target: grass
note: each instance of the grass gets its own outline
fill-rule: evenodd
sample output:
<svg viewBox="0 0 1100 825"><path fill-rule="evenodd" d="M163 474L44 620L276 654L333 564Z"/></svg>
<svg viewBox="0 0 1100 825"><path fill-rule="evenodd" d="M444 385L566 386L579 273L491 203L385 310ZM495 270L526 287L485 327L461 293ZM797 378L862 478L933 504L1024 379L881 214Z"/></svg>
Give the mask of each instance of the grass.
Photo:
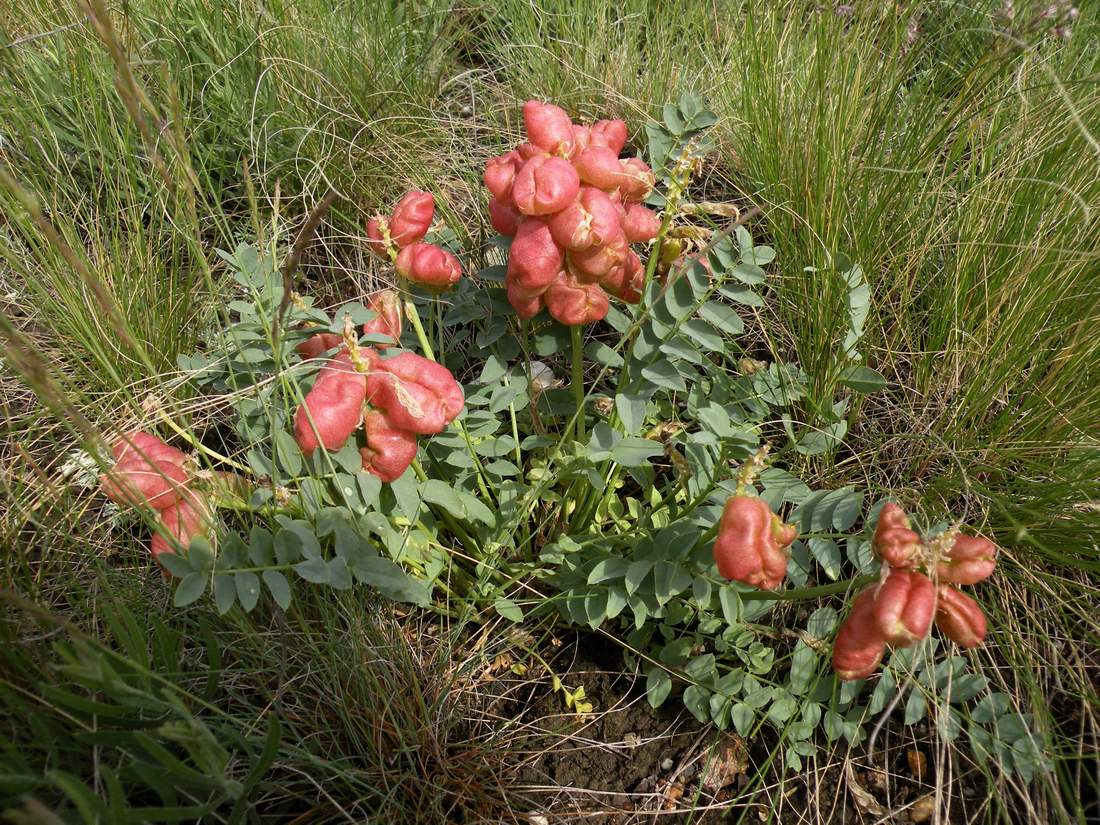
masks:
<svg viewBox="0 0 1100 825"><path fill-rule="evenodd" d="M51 619L6 604L4 761L36 779L35 794L56 803L63 784L43 772L62 770L110 797L110 778L89 770L76 739L66 738L71 707L31 696L38 680L71 688L58 647L81 644L83 661L124 661L154 674L142 701L168 702L157 684L191 694L216 671L213 738L236 755L226 776L261 757L269 718L284 726L270 771L251 792L273 811L339 810L403 821L449 821L463 798L478 801L466 817L508 808L505 773L460 686L473 665L461 651L466 628L443 629L436 645L408 645L402 622L349 599L303 605L295 626L224 623L202 609L176 616L165 604L146 604L149 572L127 532L104 534L98 501L56 475L75 438L72 419L29 392L19 373L30 355L41 359L60 398L98 429L140 418L146 394L171 392L177 354L189 352L225 289L213 250L263 235L286 240L330 185L344 196L306 254L304 272L318 292L345 297L380 275L361 253L364 216L413 185L433 189L450 224L477 248L484 241L479 162L519 134L518 102L533 95L563 103L576 117L624 116L634 129L682 90L695 89L719 115L719 152L698 195L762 208L754 229L778 249L779 277L765 319L780 356L798 361L813 382L806 420L835 402L837 375L830 356L846 328L841 285L807 270L840 253L864 266L875 299L862 357L892 384L851 412L848 444L836 461L809 460L800 470L823 483L892 491L937 515L963 507L1007 548L1006 573L984 594L996 610L996 645L978 660L987 674L1039 720L1057 769L1031 789L1035 816L1046 821L1083 822L1096 791L1096 618L1092 614L1097 568L1100 401L1097 277L1100 141L1096 3L1084 2L1069 39L1060 39L1021 2L1012 22L999 16L1002 3L856 4L848 15L800 0L780 4L501 2L471 7L440 3L380 4L370 12L333 0L255 4L136 0L111 18L137 85L117 87L118 66L79 9L38 2L0 15L10 45L0 49L0 166L12 180L0 184L0 286L5 316L22 335L8 347L0 387L3 410L3 586L38 603ZM992 775L987 820L1010 819L1030 791ZM148 96L143 118L167 127L148 142L124 104L136 87ZM121 772L141 744L124 725L117 741L103 746ZM129 622L153 629L147 646L118 634ZM21 718L33 719L34 741L12 731Z"/></svg>

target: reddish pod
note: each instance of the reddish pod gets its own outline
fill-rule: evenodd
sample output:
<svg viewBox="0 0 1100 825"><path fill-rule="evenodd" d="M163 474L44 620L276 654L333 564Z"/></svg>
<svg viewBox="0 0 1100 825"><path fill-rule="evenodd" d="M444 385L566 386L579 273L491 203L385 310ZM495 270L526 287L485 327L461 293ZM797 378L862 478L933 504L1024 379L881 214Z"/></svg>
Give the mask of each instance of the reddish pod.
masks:
<svg viewBox="0 0 1100 825"><path fill-rule="evenodd" d="M527 219L521 224L510 247L507 274L507 284L510 289L522 290L529 298L542 293L550 284L563 267L563 253L555 243L546 221L542 219Z"/></svg>
<svg viewBox="0 0 1100 825"><path fill-rule="evenodd" d="M513 206L512 188L517 170L523 164L524 160L517 151L513 150L502 155L491 158L487 161L483 175L483 182L492 195L503 205Z"/></svg>
<svg viewBox="0 0 1100 825"><path fill-rule="evenodd" d="M622 165L619 160L617 152L605 146L590 144L588 148L578 154L574 162L580 181L603 190L615 190L623 183L625 178Z"/></svg>
<svg viewBox="0 0 1100 825"><path fill-rule="evenodd" d="M194 494L189 494L183 499L160 512L159 528L152 536L150 547L152 555L157 558L165 553L179 553L187 550L193 538L197 536L208 536L212 526L212 516L208 502Z"/></svg>
<svg viewBox="0 0 1100 825"><path fill-rule="evenodd" d="M874 602L874 615L879 631L888 644L897 647L909 647L924 638L930 630L936 605L936 589L932 582L922 573L894 568L876 590Z"/></svg>
<svg viewBox="0 0 1100 825"><path fill-rule="evenodd" d="M522 215L512 206L492 197L489 202L488 207L490 222L494 230L503 235L511 237L516 234Z"/></svg>
<svg viewBox="0 0 1100 825"><path fill-rule="evenodd" d="M899 506L893 503L887 503L881 508L872 540L872 548L877 557L893 567L906 568L916 565L921 560L921 543L919 535L912 530L909 518Z"/></svg>
<svg viewBox="0 0 1100 825"><path fill-rule="evenodd" d="M797 528L781 521L763 500L755 496L735 495L728 500L724 509L713 550L719 573L724 577L763 589L773 589L779 586L785 577L788 557L788 547L798 535Z"/></svg>
<svg viewBox="0 0 1100 825"><path fill-rule="evenodd" d="M996 562L997 546L984 537L975 537L958 534L955 539L945 558L940 560L937 565L937 574L941 582L959 585L971 585L986 579L993 573Z"/></svg>
<svg viewBox="0 0 1100 825"><path fill-rule="evenodd" d="M453 254L433 244L423 243L415 243L402 249L397 258L395 268L399 275L432 291L444 291L454 286L461 277L461 265Z"/></svg>
<svg viewBox="0 0 1100 825"><path fill-rule="evenodd" d="M567 273L562 272L552 283L543 297L546 307L553 318L563 324L573 326L595 322L604 318L609 310L609 303L607 295L597 284L581 283Z"/></svg>
<svg viewBox="0 0 1100 825"><path fill-rule="evenodd" d="M875 617L875 587L870 587L859 593L853 601L851 610L839 630L834 643L833 654L833 668L841 680L851 680L867 678L877 670L885 653L886 642L879 630Z"/></svg>
<svg viewBox="0 0 1100 825"><path fill-rule="evenodd" d="M632 243L647 243L656 237L660 229L660 221L656 213L649 209L637 204L628 204L625 209L625 215L622 221L622 227L628 241Z"/></svg>
<svg viewBox="0 0 1100 825"><path fill-rule="evenodd" d="M442 365L410 352L405 352L391 358L378 361L367 378L367 399L371 405L384 411L392 426L412 433L431 435L442 431L463 410L464 402L463 391L450 372Z"/></svg>
<svg viewBox="0 0 1100 825"><path fill-rule="evenodd" d="M389 255L384 233L383 234L382 223L386 219L376 216L369 219L366 225L367 245L369 250L378 257L384 259L388 259Z"/></svg>
<svg viewBox="0 0 1100 825"><path fill-rule="evenodd" d="M392 241L400 250L422 240L430 227L434 216L434 198L430 193L416 190L407 193L395 206L389 221L389 230Z"/></svg>
<svg viewBox="0 0 1100 825"><path fill-rule="evenodd" d="M617 154L623 150L628 136L627 124L619 119L597 121L590 129L590 144L605 146Z"/></svg>
<svg viewBox="0 0 1100 825"><path fill-rule="evenodd" d="M507 287L507 298L518 316L522 319L529 320L537 315L544 305L542 298L542 293L530 295L522 289L510 284Z"/></svg>
<svg viewBox="0 0 1100 825"><path fill-rule="evenodd" d="M389 483L400 477L415 459L417 451L417 443L415 434L394 427L385 413L379 410L370 409L364 413L364 426L366 446L360 449L363 469L375 475L383 481Z"/></svg>
<svg viewBox="0 0 1100 825"><path fill-rule="evenodd" d="M402 329L402 310L400 298L393 289L384 289L370 295L366 304L367 308L376 314L375 318L364 323L362 329L363 334L368 335L372 334L389 336L395 344L400 340ZM387 348L392 344L380 344L373 345L381 351Z"/></svg>
<svg viewBox="0 0 1100 825"><path fill-rule="evenodd" d="M111 449L117 460L113 468L100 476L101 491L111 500L121 505L136 506L144 503L156 509L163 509L174 505L179 501L189 477L184 465L187 456L177 449L166 444L154 435L135 431L114 442Z"/></svg>
<svg viewBox="0 0 1100 825"><path fill-rule="evenodd" d="M651 169L645 162L638 158L629 158L621 162L622 177L618 187L625 203L638 203L644 200L655 186L655 177Z"/></svg>
<svg viewBox="0 0 1100 825"><path fill-rule="evenodd" d="M328 351L339 346L343 343L343 335L325 332L316 334L298 344L296 350L303 359L311 359L319 357Z"/></svg>
<svg viewBox="0 0 1100 825"><path fill-rule="evenodd" d="M526 131L530 142L550 154L568 155L572 149L574 137L573 125L569 116L564 110L557 106L529 99L524 105L523 114Z"/></svg>
<svg viewBox="0 0 1100 825"><path fill-rule="evenodd" d="M579 251L614 241L622 233L619 214L614 204L603 191L591 186L580 186L577 199L549 219L549 227L556 245L568 250Z"/></svg>
<svg viewBox="0 0 1100 825"><path fill-rule="evenodd" d="M622 285L617 287L613 292L619 299L631 304L640 303L641 295L645 280L645 271L638 256L633 251L629 251L623 266L623 278Z"/></svg>
<svg viewBox="0 0 1100 825"><path fill-rule="evenodd" d="M309 456L320 445L331 451L340 449L354 431L358 428L367 391L365 374L357 370L346 350L324 366L310 391L295 414L295 438L303 453ZM364 349L359 352L378 358L369 350Z"/></svg>
<svg viewBox="0 0 1100 825"><path fill-rule="evenodd" d="M595 282L606 276L616 267L625 263L629 249L626 239L620 232L618 236L606 243L582 251L569 253L567 260L570 272L581 282Z"/></svg>
<svg viewBox="0 0 1100 825"><path fill-rule="evenodd" d="M935 619L936 626L945 636L964 648L974 648L983 641L987 631L987 627L985 615L976 601L952 587L942 585L939 589L939 596Z"/></svg>
<svg viewBox="0 0 1100 825"><path fill-rule="evenodd" d="M581 182L574 167L564 158L555 157L536 157L529 160L518 170L512 188L512 199L518 211L526 215L539 216L552 214L566 208L577 196Z"/></svg>

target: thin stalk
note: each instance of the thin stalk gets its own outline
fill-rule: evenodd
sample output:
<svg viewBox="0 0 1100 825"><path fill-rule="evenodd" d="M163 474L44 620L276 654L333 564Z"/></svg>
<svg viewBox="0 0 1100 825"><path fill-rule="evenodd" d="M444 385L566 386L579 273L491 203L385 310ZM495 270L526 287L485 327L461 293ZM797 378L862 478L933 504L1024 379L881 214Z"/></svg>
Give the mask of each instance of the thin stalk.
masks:
<svg viewBox="0 0 1100 825"><path fill-rule="evenodd" d="M575 431L577 441L584 443L585 437L585 418L584 407L586 394L583 379L583 345L582 330L580 325L575 325L570 328L572 345L572 371L571 375L572 387L576 410L575 415Z"/></svg>

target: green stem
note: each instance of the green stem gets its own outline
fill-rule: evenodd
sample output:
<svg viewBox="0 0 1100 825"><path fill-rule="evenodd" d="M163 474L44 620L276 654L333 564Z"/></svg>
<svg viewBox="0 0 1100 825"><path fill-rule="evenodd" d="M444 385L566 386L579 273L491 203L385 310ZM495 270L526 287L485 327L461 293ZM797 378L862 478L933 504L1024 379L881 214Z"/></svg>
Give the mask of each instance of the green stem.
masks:
<svg viewBox="0 0 1100 825"><path fill-rule="evenodd" d="M582 330L580 325L575 325L570 328L572 345L572 373L571 378L576 410L575 415L575 429L577 440L583 443L585 439L585 392L583 378L583 345Z"/></svg>
<svg viewBox="0 0 1100 825"><path fill-rule="evenodd" d="M757 590L739 593L739 598L743 600L803 601L846 592L853 587L862 587L878 580L879 576L875 574L869 574L839 581L829 584L810 587L788 589L779 591Z"/></svg>

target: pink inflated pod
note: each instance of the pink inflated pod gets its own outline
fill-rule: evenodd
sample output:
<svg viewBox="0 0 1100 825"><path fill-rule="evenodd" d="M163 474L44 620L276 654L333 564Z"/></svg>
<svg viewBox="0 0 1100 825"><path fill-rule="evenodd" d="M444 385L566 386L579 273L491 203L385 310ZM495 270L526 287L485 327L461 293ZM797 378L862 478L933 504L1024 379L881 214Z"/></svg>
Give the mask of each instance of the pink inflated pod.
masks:
<svg viewBox="0 0 1100 825"><path fill-rule="evenodd" d="M526 219L520 225L510 248L506 280L508 286L524 290L530 295L538 294L546 289L563 267L564 260L562 250L555 244L546 219Z"/></svg>
<svg viewBox="0 0 1100 825"><path fill-rule="evenodd" d="M628 130L625 122L619 119L597 121L590 129L590 143L594 145L601 145L610 149L617 154L622 152L628 137Z"/></svg>
<svg viewBox="0 0 1100 825"><path fill-rule="evenodd" d="M972 648L978 646L983 641L987 631L987 627L985 615L976 601L950 586L940 586L935 620L936 626L945 636L964 648Z"/></svg>
<svg viewBox="0 0 1100 825"><path fill-rule="evenodd" d="M520 319L529 320L537 315L544 305L542 298L543 292L533 295L522 289L507 285L507 299Z"/></svg>
<svg viewBox="0 0 1100 825"><path fill-rule="evenodd" d="M631 203L625 206L625 212L622 222L622 229L630 243L647 243L656 237L660 229L660 220L655 212L639 204Z"/></svg>
<svg viewBox="0 0 1100 825"><path fill-rule="evenodd" d="M391 425L396 428L423 435L432 435L440 432L463 410L464 400L462 389L449 371L442 365L411 352L404 352L393 357L379 361L367 377L367 400L372 406L384 411Z"/></svg>
<svg viewBox="0 0 1100 825"><path fill-rule="evenodd" d="M606 317L609 307L607 295L597 284L580 282L566 272L562 272L551 284L543 296L543 300L551 316L562 324L573 326L591 323L601 320Z"/></svg>
<svg viewBox="0 0 1100 825"><path fill-rule="evenodd" d="M573 144L568 158L572 160L590 144L591 140L591 132L590 127L578 124L573 124Z"/></svg>
<svg viewBox="0 0 1100 825"><path fill-rule="evenodd" d="M447 290L455 285L461 277L461 265L454 255L438 246L427 243L415 243L402 249L397 258L395 268L398 274L412 282L436 292Z"/></svg>
<svg viewBox="0 0 1100 825"><path fill-rule="evenodd" d="M879 586L875 594L874 613L879 631L889 644L896 647L910 647L928 635L933 620L936 604L936 589L932 582L923 573L901 569L893 569Z"/></svg>
<svg viewBox="0 0 1100 825"><path fill-rule="evenodd" d="M580 187L577 198L562 210L550 217L549 225L552 236L557 244L567 250L580 251L613 241L622 232L619 213L611 199L601 190L591 186L585 185Z"/></svg>
<svg viewBox="0 0 1100 825"><path fill-rule="evenodd" d="M511 237L516 234L522 215L511 205L504 203L493 196L489 201L488 208L491 224L494 230L503 235Z"/></svg>
<svg viewBox="0 0 1100 825"><path fill-rule="evenodd" d="M116 459L113 469L100 475L100 488L107 497L118 504L132 506L145 504L159 510L173 506L180 500L190 476L184 466L188 456L177 449L168 445L156 436L142 432L132 432L116 440L110 448Z"/></svg>
<svg viewBox="0 0 1100 825"><path fill-rule="evenodd" d="M519 152L513 150L502 155L491 158L486 162L483 178L485 186L500 204L512 206L512 188L516 173L524 161Z"/></svg>
<svg viewBox="0 0 1100 825"><path fill-rule="evenodd" d="M550 156L550 154L538 146L529 142L518 144L514 150L520 158L520 162L517 166L517 172L522 163L533 158L538 157L545 158Z"/></svg>
<svg viewBox="0 0 1100 825"><path fill-rule="evenodd" d="M403 319L401 301L397 293L391 289L384 289L371 294L367 299L366 308L374 312L376 317L364 323L361 329L364 335L373 334L389 336L395 344L400 340L403 324ZM381 350L388 348L391 344L380 343L372 345Z"/></svg>
<svg viewBox="0 0 1100 825"><path fill-rule="evenodd" d="M568 254L569 270L582 281L595 282L606 276L613 268L625 262L629 247L624 236L620 232L618 236L607 243L577 252L572 252Z"/></svg>
<svg viewBox="0 0 1100 825"><path fill-rule="evenodd" d="M430 228L434 215L435 202L431 193L415 190L407 193L395 206L389 221L389 228L392 241L400 249L421 241Z"/></svg>
<svg viewBox="0 0 1100 825"><path fill-rule="evenodd" d="M618 187L625 203L638 203L644 200L652 190L655 184L655 176L649 166L639 158L628 158L621 162L622 176Z"/></svg>
<svg viewBox="0 0 1100 825"><path fill-rule="evenodd" d="M993 573L996 564L997 546L982 536L969 536L959 533L944 558L937 563L937 572L940 582L961 585L971 585L986 579Z"/></svg>
<svg viewBox="0 0 1100 825"><path fill-rule="evenodd" d="M369 250L378 257L387 260L389 259L389 251L383 230L383 222L385 221L388 227L388 220L379 216L374 216L368 220L366 225L367 245Z"/></svg>
<svg viewBox="0 0 1100 825"><path fill-rule="evenodd" d="M368 409L364 414L364 427L366 446L360 449L360 453L363 469L375 475L384 482L392 482L404 474L416 456L417 450L416 434L395 427L384 412L374 409Z"/></svg>
<svg viewBox="0 0 1100 825"><path fill-rule="evenodd" d="M366 393L366 375L357 369L346 349L322 368L313 386L296 412L295 421L295 438L303 454L310 455L319 445L330 451L339 450L359 425ZM361 353L371 353L368 349L362 348ZM377 354L373 354L367 358L377 359Z"/></svg>
<svg viewBox="0 0 1100 825"><path fill-rule="evenodd" d="M529 141L550 154L567 156L572 149L574 137L573 124L568 114L560 107L534 100L529 100L524 104L523 111L524 122Z"/></svg>
<svg viewBox="0 0 1100 825"><path fill-rule="evenodd" d="M642 290L644 286L645 270L637 254L632 251L628 251L623 267L623 282L614 289L609 289L615 296L627 303L636 304L640 302Z"/></svg>
<svg viewBox="0 0 1100 825"><path fill-rule="evenodd" d="M344 340L341 334L323 332L316 334L298 344L296 350L303 359L311 359L320 357L329 350L341 345Z"/></svg>
<svg viewBox="0 0 1100 825"><path fill-rule="evenodd" d="M197 494L189 493L186 497L160 512L158 529L154 531L150 545L151 554L157 559L164 553L176 554L186 553L193 538L200 536L209 537L212 531L213 515L208 502Z"/></svg>
<svg viewBox="0 0 1100 825"><path fill-rule="evenodd" d="M539 216L550 215L568 206L577 196L581 182L574 167L563 157L534 157L525 162L518 171L512 187L512 198L517 210L525 215Z"/></svg>
<svg viewBox="0 0 1100 825"><path fill-rule="evenodd" d="M782 521L763 500L755 496L736 495L728 499L723 511L713 552L719 573L725 578L765 589L776 589L785 578L788 556L788 547L798 535L797 528Z"/></svg>
<svg viewBox="0 0 1100 825"><path fill-rule="evenodd" d="M619 160L617 152L605 146L590 144L588 148L578 154L574 161L574 165L581 180L585 183L603 190L610 191L619 188L625 181L623 166Z"/></svg>
<svg viewBox="0 0 1100 825"><path fill-rule="evenodd" d="M914 566L920 561L922 553L920 537L911 527L910 519L899 506L893 503L887 503L881 508L872 541L872 548L877 557L893 567L907 568Z"/></svg>
<svg viewBox="0 0 1100 825"><path fill-rule="evenodd" d="M874 587L860 592L853 601L851 610L841 626L834 642L833 655L833 668L841 680L853 680L866 678L876 672L885 653L886 643L874 618Z"/></svg>

